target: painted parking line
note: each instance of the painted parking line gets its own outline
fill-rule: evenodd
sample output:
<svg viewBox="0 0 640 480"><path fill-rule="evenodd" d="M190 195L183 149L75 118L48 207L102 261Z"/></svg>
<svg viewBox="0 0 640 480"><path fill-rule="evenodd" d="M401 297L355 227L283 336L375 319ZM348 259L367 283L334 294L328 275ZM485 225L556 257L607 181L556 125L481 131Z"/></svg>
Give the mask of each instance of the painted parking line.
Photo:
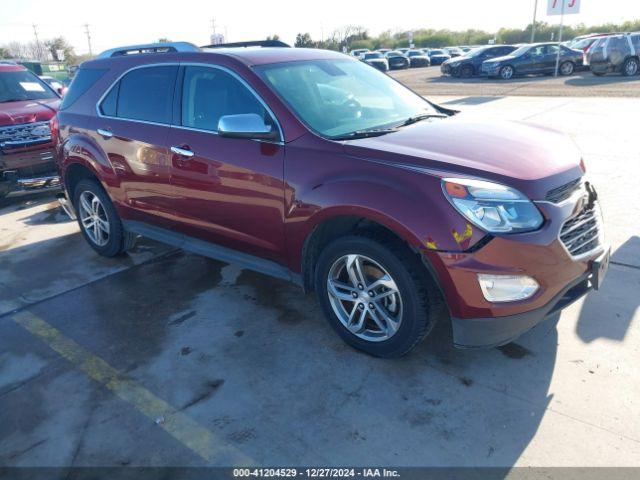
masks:
<svg viewBox="0 0 640 480"><path fill-rule="evenodd" d="M219 441L213 433L173 407L111 366L105 361L63 334L58 330L39 317L27 311L23 311L12 316L14 321L38 338L84 373L110 390L139 411L209 463L215 459L223 460L226 465L249 465L255 463L238 450Z"/></svg>

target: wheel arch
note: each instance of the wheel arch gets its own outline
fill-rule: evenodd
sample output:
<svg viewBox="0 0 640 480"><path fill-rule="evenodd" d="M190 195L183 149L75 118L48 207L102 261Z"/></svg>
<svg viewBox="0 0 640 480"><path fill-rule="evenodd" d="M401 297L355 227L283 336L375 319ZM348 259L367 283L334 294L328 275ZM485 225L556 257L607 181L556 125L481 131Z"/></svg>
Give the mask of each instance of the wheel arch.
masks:
<svg viewBox="0 0 640 480"><path fill-rule="evenodd" d="M429 261L420 252L421 241L406 227L399 225L394 219L374 214L365 210L349 213L340 212L324 212L321 218L317 218L314 226L304 240L301 255L301 272L303 288L307 292L313 291L315 287L314 282L316 263L322 251L328 244L337 239L350 234L373 234L401 244L412 252L418 258L427 265ZM428 269L437 282L437 276L433 268L428 264Z"/></svg>

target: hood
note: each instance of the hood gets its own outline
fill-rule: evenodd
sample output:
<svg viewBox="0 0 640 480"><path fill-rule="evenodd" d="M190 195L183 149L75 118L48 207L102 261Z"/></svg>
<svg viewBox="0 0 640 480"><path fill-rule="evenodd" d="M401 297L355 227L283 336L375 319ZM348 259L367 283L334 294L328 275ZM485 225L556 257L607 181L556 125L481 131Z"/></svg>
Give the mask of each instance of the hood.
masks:
<svg viewBox="0 0 640 480"><path fill-rule="evenodd" d="M370 63L386 63L387 61L386 59L382 58L375 58L371 59L365 60L365 62Z"/></svg>
<svg viewBox="0 0 640 480"><path fill-rule="evenodd" d="M489 121L483 117L461 116L423 121L386 135L345 142L346 153L406 168L415 168L434 175L468 175L501 182L515 187L533 199L543 198L548 189L561 185L582 175L580 167L581 155L574 143L563 133L537 125L512 121ZM549 187L549 182L538 182L539 179L554 177Z"/></svg>
<svg viewBox="0 0 640 480"><path fill-rule="evenodd" d="M50 120L58 110L61 102L59 98L52 99L32 100L3 103L0 103L0 126L6 126Z"/></svg>

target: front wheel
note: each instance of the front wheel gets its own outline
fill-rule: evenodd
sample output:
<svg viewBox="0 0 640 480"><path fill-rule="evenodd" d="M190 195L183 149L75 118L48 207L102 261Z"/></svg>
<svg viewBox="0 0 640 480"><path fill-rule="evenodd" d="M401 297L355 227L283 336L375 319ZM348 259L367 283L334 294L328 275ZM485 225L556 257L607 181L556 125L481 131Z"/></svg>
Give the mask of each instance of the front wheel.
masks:
<svg viewBox="0 0 640 480"><path fill-rule="evenodd" d="M504 80L508 80L512 78L513 77L515 72L513 67L509 65L501 67L499 73L500 78Z"/></svg>
<svg viewBox="0 0 640 480"><path fill-rule="evenodd" d="M460 77L463 78L468 78L472 77L474 73L474 68L470 65L465 65L461 68L460 73Z"/></svg>
<svg viewBox="0 0 640 480"><path fill-rule="evenodd" d="M94 250L102 256L111 257L121 254L133 246L135 239L134 235L125 231L113 204L104 189L95 180L85 179L79 182L74 191L74 204L77 214L77 220L81 231L85 239Z"/></svg>
<svg viewBox="0 0 640 480"><path fill-rule="evenodd" d="M326 317L331 325L345 342L358 349L375 356L389 358L402 356L407 353L432 330L436 320L435 307L439 300L439 294L433 281L422 264L417 260L412 252L399 242L361 236L349 236L334 241L324 249L317 263L315 281L317 295Z"/></svg>

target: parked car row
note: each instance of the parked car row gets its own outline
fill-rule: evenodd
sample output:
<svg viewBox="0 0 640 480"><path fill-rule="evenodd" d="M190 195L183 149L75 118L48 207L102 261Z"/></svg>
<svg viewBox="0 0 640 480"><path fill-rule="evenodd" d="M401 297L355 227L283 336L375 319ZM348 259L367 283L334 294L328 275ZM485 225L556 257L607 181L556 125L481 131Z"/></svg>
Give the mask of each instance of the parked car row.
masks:
<svg viewBox="0 0 640 480"><path fill-rule="evenodd" d="M440 65L445 61L451 58L461 56L465 54L464 48L471 49L471 47L448 47L441 49L417 48L401 48L394 50L384 48L373 51L366 49L355 49L350 52L351 55L383 71L419 67L427 67L433 65Z"/></svg>
<svg viewBox="0 0 640 480"><path fill-rule="evenodd" d="M474 48L461 56L446 58L451 49L430 50L431 65L441 64L441 74L466 78L474 76L483 76L507 80L519 75L546 74L554 74L557 66L559 75L568 76L579 70L590 69L593 74L598 76L610 73L619 73L625 76L632 76L640 73L640 32L616 34L596 34L578 37L572 41L561 44L552 42L518 45L497 45Z"/></svg>

